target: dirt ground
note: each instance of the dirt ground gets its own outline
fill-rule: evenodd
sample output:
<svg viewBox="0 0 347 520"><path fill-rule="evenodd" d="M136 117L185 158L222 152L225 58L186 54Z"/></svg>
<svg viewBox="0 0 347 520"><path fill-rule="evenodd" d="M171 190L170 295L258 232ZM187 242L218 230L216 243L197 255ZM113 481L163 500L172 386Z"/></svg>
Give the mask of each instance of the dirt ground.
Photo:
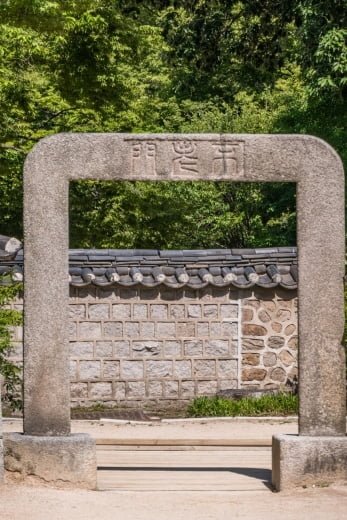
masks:
<svg viewBox="0 0 347 520"><path fill-rule="evenodd" d="M269 488L262 491L207 491L124 491L112 490L104 491L60 490L51 488L7 483L0 487L0 520L7 520L115 520L196 520L244 520L347 520L347 483L339 483L328 487L301 488L291 492L274 493ZM133 438L226 438L269 439L274 432L296 433L296 420L234 420L225 421L208 421L141 424L119 424L81 421L73 422L73 431L87 431L96 438L106 437ZM5 421L4 431L20 431L20 421Z"/></svg>
<svg viewBox="0 0 347 520"><path fill-rule="evenodd" d="M47 488L33 488L21 485L5 485L0 490L0 516L1 520L130 520L199 520L264 520L345 520L347 516L347 486L337 485L322 489L301 489L292 493L236 492L123 492L111 491L99 492L76 490L58 490Z"/></svg>
<svg viewBox="0 0 347 520"><path fill-rule="evenodd" d="M99 420L99 421L76 420L71 423L73 433L88 433L95 438L129 438L133 439L150 438L161 438L176 439L180 438L223 439L271 439L273 433L297 433L297 418L282 418L233 418L180 420L179 419L148 422ZM22 432L22 421L18 419L3 419L3 432L13 432Z"/></svg>

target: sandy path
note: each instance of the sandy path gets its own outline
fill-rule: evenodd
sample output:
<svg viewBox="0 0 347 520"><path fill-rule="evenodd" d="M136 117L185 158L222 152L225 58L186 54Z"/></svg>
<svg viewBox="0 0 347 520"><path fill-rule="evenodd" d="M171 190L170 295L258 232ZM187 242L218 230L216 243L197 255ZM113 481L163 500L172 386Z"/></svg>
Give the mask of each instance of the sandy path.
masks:
<svg viewBox="0 0 347 520"><path fill-rule="evenodd" d="M0 488L0 520L141 520L260 520L343 520L347 518L347 486L336 486L326 489L301 489L294 493L236 492L125 492L110 491L98 492L76 490L72 491L6 485Z"/></svg>
<svg viewBox="0 0 347 520"><path fill-rule="evenodd" d="M297 433L297 423L296 419L283 418L279 419L252 419L246 418L242 419L234 418L226 420L205 420L188 422L184 421L176 421L168 423L164 422L156 422L141 424L120 424L108 422L94 421L72 421L72 432L88 433L95 438L110 438L114 437L135 439L138 438L166 438L170 439L177 438L224 439L226 438L247 439L271 439L272 434L277 433ZM5 419L3 425L4 432L13 431L22 431L22 421L18 420L11 420Z"/></svg>
<svg viewBox="0 0 347 520"><path fill-rule="evenodd" d="M273 493L264 486L251 491L243 490L217 491L217 479L214 483L212 473L210 491L208 481L203 487L205 491L127 491L113 490L103 491L59 490L46 487L34 487L18 484L6 484L0 487L0 520L154 520L266 520L347 520L347 485L343 484L322 488L299 489L293 492ZM97 421L73 421L72 428L74 432L86 432L97 438L198 438L271 439L272 433L297 433L297 424L295 420L247 419L233 419L226 421L206 421L140 424L115 424ZM4 420L4 431L21 431L21 421ZM142 452L143 464L150 455ZM214 454L207 455L214 461ZM220 478L220 474L216 474L216 479ZM121 461L119 454L116 460ZM267 466L260 461L262 467Z"/></svg>

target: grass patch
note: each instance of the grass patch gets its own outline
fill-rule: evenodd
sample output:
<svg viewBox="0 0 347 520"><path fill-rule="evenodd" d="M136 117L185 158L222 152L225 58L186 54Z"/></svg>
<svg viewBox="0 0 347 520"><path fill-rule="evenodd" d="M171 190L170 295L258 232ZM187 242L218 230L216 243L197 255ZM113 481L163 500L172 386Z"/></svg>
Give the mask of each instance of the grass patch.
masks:
<svg viewBox="0 0 347 520"><path fill-rule="evenodd" d="M243 398L238 400L234 400L221 397L199 397L193 400L187 409L187 417L210 417L233 416L279 416L294 415L298 413L298 396L288 393L280 393L272 395L265 395L258 398L252 397Z"/></svg>

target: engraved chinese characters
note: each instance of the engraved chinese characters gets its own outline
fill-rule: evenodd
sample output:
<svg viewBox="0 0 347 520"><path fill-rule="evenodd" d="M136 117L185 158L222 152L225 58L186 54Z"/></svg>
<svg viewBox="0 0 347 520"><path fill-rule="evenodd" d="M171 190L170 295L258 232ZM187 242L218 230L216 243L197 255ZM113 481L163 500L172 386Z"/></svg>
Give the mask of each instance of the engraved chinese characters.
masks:
<svg viewBox="0 0 347 520"><path fill-rule="evenodd" d="M207 178L212 174L216 179L230 179L244 172L244 142L239 140L209 139L205 137L192 139L162 140L160 138L148 140L137 136L136 140L129 137L125 140L131 144L131 174L140 178L144 176L155 179L156 177L165 178L193 180L201 175Z"/></svg>
<svg viewBox="0 0 347 520"><path fill-rule="evenodd" d="M156 145L154 142L145 141L141 142L137 142L132 145L132 170L134 174L141 175L142 171L146 175L152 176L156 176Z"/></svg>
<svg viewBox="0 0 347 520"><path fill-rule="evenodd" d="M238 161L240 161L239 153L241 144L233 142L227 141L222 141L220 142L216 141L212 143L215 150L213 161L213 174L219 176L224 176L228 177L234 175L238 173Z"/></svg>
<svg viewBox="0 0 347 520"><path fill-rule="evenodd" d="M174 157L172 162L173 166L172 172L174 176L178 175L194 173L198 172L197 158L196 151L196 143L191 141L176 141L172 143L172 147L174 152Z"/></svg>

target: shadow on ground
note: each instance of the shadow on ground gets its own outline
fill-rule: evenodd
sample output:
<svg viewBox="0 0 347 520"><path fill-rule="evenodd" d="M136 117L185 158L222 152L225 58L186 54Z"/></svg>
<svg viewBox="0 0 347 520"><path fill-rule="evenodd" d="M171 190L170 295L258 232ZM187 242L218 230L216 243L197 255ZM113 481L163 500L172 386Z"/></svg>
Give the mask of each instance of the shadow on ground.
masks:
<svg viewBox="0 0 347 520"><path fill-rule="evenodd" d="M173 473L182 472L217 472L221 473L229 472L254 478L262 481L264 485L270 489L272 489L271 480L271 470L264 468L231 467L193 467L195 466L175 467L139 466L111 466L113 467L105 466L98 466L98 471L126 471L161 472L169 472Z"/></svg>

